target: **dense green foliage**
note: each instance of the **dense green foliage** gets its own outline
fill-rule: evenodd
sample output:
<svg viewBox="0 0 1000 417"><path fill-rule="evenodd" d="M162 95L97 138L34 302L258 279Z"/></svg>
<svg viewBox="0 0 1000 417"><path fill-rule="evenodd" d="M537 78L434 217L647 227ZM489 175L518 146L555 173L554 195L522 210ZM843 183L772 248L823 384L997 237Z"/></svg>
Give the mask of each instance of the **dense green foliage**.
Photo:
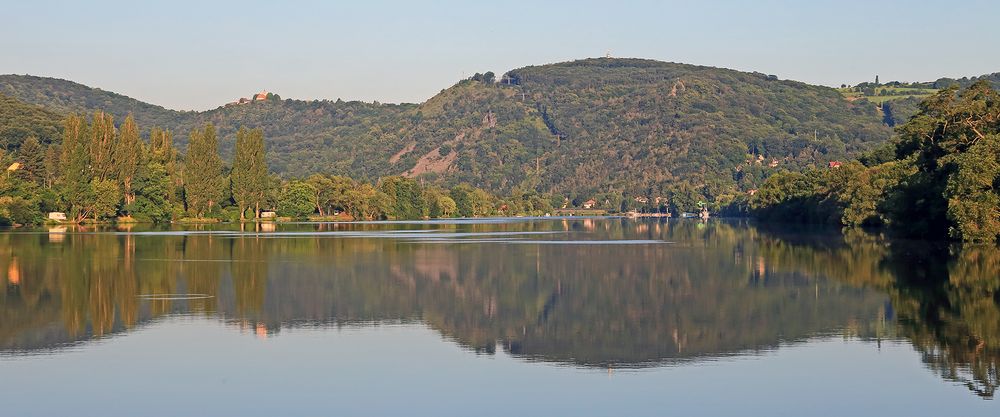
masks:
<svg viewBox="0 0 1000 417"><path fill-rule="evenodd" d="M855 163L802 173L787 172L771 176L750 200L750 206L758 216L795 221L829 222L852 226L887 224L894 230L905 235L936 238L945 237L977 242L995 242L1000 236L1000 94L985 81L978 81L960 92L957 86L947 88L921 103L919 113L897 129L898 135L891 147L891 156L881 151L874 152L867 157L868 167Z"/></svg>
<svg viewBox="0 0 1000 417"><path fill-rule="evenodd" d="M0 149L12 151L20 147L22 142L30 137L34 137L43 143L57 143L61 134L61 126L60 121L62 117L56 113L35 105L28 104L0 93Z"/></svg>
<svg viewBox="0 0 1000 417"><path fill-rule="evenodd" d="M49 110L63 115L78 113L90 113L101 111L119 115L133 114L140 125L149 127L154 126L166 127L174 131L187 131L196 125L187 123L183 125L189 129L180 129L180 121L185 120L185 116L196 114L195 112L179 112L143 102L123 95L86 86L66 80L26 75L0 75L0 93L20 100L26 103L40 105Z"/></svg>
<svg viewBox="0 0 1000 417"><path fill-rule="evenodd" d="M964 77L957 79L944 77L937 80L932 83L934 88L945 88L957 86L960 88L966 88L978 82L983 81L988 83L995 89L1000 89L1000 72L980 76Z"/></svg>
<svg viewBox="0 0 1000 417"><path fill-rule="evenodd" d="M312 214L315 208L313 201L313 197L316 193L315 189L311 184L301 181L291 181L282 188L276 212L280 215L299 219L304 218Z"/></svg>
<svg viewBox="0 0 1000 417"><path fill-rule="evenodd" d="M851 105L832 89L779 80L769 76L720 69L642 60L596 59L514 70L507 75L519 88L536 98L552 131L562 137L560 154L547 165L558 189L585 189L594 187L596 191L620 191L626 195L656 196L679 190L682 183L698 189L707 198L719 198L738 189L753 189L763 180L758 173L744 172L744 162L759 156L781 168L797 169L857 154L888 138L889 134L872 108Z"/></svg>

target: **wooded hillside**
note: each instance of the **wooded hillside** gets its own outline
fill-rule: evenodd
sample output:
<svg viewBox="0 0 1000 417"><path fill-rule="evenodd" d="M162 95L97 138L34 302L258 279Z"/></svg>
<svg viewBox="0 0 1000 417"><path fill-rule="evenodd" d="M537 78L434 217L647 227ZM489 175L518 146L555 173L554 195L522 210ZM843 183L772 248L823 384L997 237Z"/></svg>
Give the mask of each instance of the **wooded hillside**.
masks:
<svg viewBox="0 0 1000 417"><path fill-rule="evenodd" d="M218 127L224 160L230 159L238 126L259 127L265 132L270 167L284 177L302 177L312 173L338 174L366 180L401 174L447 185L465 182L500 193L517 188L575 196L597 196L602 201L684 192L692 198L717 199L756 188L770 172L780 169L796 170L858 155L887 140L891 133L875 107L849 103L835 89L782 80L762 74L648 60L599 58L517 69L499 77L481 75L457 83L421 104L387 104L335 101L270 100L226 106L203 112L174 111L68 81L28 76L0 75L0 93L65 114L101 110L116 114L133 113L140 127L158 126L172 131L183 151L188 131L209 121Z"/></svg>

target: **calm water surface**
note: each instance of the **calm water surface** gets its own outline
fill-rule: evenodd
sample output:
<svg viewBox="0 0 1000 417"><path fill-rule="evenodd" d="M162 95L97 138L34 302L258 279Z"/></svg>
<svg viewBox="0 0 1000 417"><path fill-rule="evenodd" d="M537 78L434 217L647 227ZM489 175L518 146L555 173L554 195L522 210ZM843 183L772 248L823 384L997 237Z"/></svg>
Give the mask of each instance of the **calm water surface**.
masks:
<svg viewBox="0 0 1000 417"><path fill-rule="evenodd" d="M56 228L0 233L0 392L0 416L395 415L996 415L1000 344L1000 251L993 247L959 249L918 242L887 242L868 235L782 229L729 221L588 219L577 218L341 224L281 224L240 230L238 225L116 229Z"/></svg>

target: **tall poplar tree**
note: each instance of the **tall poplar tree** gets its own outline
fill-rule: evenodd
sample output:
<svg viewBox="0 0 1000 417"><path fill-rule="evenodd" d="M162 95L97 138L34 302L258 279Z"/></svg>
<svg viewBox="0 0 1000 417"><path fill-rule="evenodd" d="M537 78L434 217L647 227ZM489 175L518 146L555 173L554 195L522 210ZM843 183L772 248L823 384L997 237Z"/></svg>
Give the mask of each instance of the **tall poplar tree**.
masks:
<svg viewBox="0 0 1000 417"><path fill-rule="evenodd" d="M65 119L60 159L60 171L65 176L64 180L70 180L70 175L79 176L84 172L72 172L75 157L86 157L87 164L82 165L85 169L89 162L89 155L88 128L86 120L82 117L75 115L70 115ZM78 155L80 151L84 155Z"/></svg>
<svg viewBox="0 0 1000 417"><path fill-rule="evenodd" d="M117 181L123 192L123 198L126 204L132 203L136 199L132 184L143 162L143 144L139 136L139 131L133 116L129 114L121 126L118 139L115 144L113 156L115 175Z"/></svg>
<svg viewBox="0 0 1000 417"><path fill-rule="evenodd" d="M90 127L91 138L90 145L91 171L93 179L102 181L113 177L115 169L113 160L116 137L114 124L112 115L99 111L94 114L92 123Z"/></svg>
<svg viewBox="0 0 1000 417"><path fill-rule="evenodd" d="M46 150L44 163L45 169L45 186L51 189L61 176L61 146L58 144L50 144Z"/></svg>
<svg viewBox="0 0 1000 417"><path fill-rule="evenodd" d="M90 150L91 140L89 133L90 129L85 118L77 115L70 115L65 121L61 156L60 161L61 187L72 216L78 221L82 220L88 216L87 206L93 194L90 182L92 177L91 168L91 154Z"/></svg>
<svg viewBox="0 0 1000 417"><path fill-rule="evenodd" d="M178 175L177 152L173 145L171 132L167 130L163 130L157 127L153 127L150 132L150 151L149 153L151 161L161 164L164 168L169 179L170 187L167 197L168 201L175 202L180 201L183 179Z"/></svg>
<svg viewBox="0 0 1000 417"><path fill-rule="evenodd" d="M241 127L237 133L237 137L231 174L232 191L233 197L240 209L240 219L244 221L246 209L254 208L255 217L259 216L259 206L263 202L267 181L267 170L263 140L263 133L261 129L247 130Z"/></svg>
<svg viewBox="0 0 1000 417"><path fill-rule="evenodd" d="M152 161L160 163L165 166L172 164L177 154L173 148L171 133L158 127L152 127L150 133L150 157Z"/></svg>
<svg viewBox="0 0 1000 417"><path fill-rule="evenodd" d="M219 154L216 130L214 126L209 123L201 130L195 129L190 136L185 163L184 173L185 195L189 212L199 218L203 217L222 196L223 190L222 164Z"/></svg>

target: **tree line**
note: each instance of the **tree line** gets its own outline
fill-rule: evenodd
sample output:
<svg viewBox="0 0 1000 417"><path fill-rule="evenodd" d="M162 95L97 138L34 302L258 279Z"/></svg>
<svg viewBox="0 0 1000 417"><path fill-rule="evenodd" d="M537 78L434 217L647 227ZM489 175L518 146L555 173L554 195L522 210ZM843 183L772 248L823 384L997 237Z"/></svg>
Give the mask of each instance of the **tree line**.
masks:
<svg viewBox="0 0 1000 417"><path fill-rule="evenodd" d="M187 151L183 156L175 147L172 132L156 127L151 128L146 138L139 137L141 130L130 113L118 126L110 113L96 112L91 117L72 115L64 119L62 140L48 145L34 136L26 138L17 151L9 154L0 152L0 160L7 169L0 181L0 224L36 224L44 221L48 212L63 212L70 222L96 222L113 220L134 222L207 221L259 219L264 211L275 211L278 216L297 218L315 217L365 220L504 215L539 215L553 211L553 202L561 203L562 197L517 190L502 198L464 183L447 189L402 176L382 177L372 184L340 175L314 174L306 178L282 179L268 169L263 130L240 128L236 134L232 160L227 164L220 155L219 133L212 123L195 129L189 133Z"/></svg>
<svg viewBox="0 0 1000 417"><path fill-rule="evenodd" d="M925 238L947 238L975 242L996 242L1000 234L1000 94L984 79L962 90L957 86L946 88L921 103L917 114L896 129L896 135L892 141L860 158L859 162L846 163L838 167L775 174L769 177L748 201L748 210L757 217L807 222L828 222L852 227L884 226L900 235Z"/></svg>

